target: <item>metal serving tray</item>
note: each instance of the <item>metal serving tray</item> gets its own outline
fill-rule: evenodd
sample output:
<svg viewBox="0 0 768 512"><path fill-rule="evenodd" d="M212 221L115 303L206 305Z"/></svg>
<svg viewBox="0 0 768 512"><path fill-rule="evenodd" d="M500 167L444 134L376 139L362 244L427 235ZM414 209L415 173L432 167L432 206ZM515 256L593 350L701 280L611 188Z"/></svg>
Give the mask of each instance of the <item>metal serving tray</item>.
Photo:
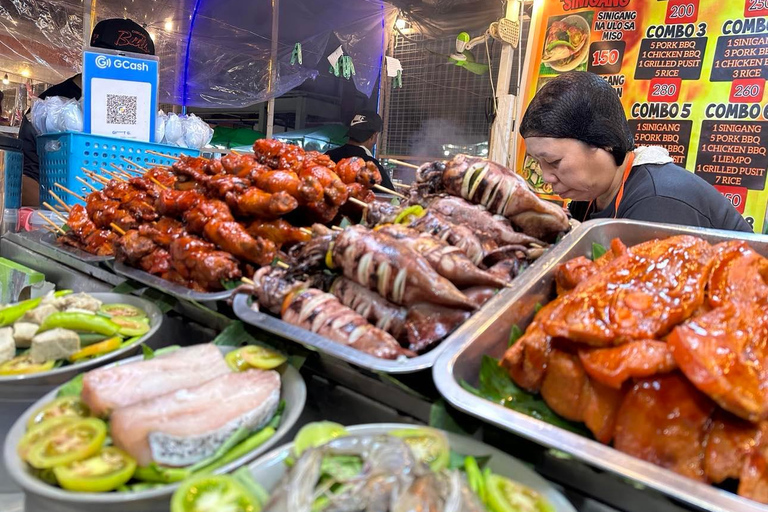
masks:
<svg viewBox="0 0 768 512"><path fill-rule="evenodd" d="M58 236L54 233L46 233L40 237L40 242L45 245L50 247L56 250L70 255L82 261L89 263L97 263L114 260L114 256L100 256L92 254L76 248L58 243L57 240Z"/></svg>
<svg viewBox="0 0 768 512"><path fill-rule="evenodd" d="M239 294L234 298L233 307L235 315L244 322L290 340L315 349L357 366L373 371L378 371L391 374L412 373L431 368L448 343L455 337L457 330L427 353L411 358L405 358L398 360L389 360L376 357L350 347L341 344L302 328L288 323L268 314L252 310L250 306L250 296L245 294ZM471 317L467 322L471 322L473 318L488 315L508 302L514 295L514 289L507 288L500 291ZM529 272L532 266L520 275L524 275ZM519 276L513 282L518 281Z"/></svg>
<svg viewBox="0 0 768 512"><path fill-rule="evenodd" d="M178 284L173 283L162 278L129 266L117 260L114 263L114 271L118 274L168 294L182 300L191 300L201 302L206 302L224 300L230 297L232 293L231 289L218 292L197 292Z"/></svg>
<svg viewBox="0 0 768 512"><path fill-rule="evenodd" d="M433 369L433 377L439 391L453 406L474 416L539 443L568 453L586 462L644 484L696 507L713 512L767 512L768 507L707 484L701 483L616 450L609 446L557 427L473 395L459 385L461 379L473 384L477 383L481 357L484 353L499 358L506 349L511 327L516 325L523 329L532 321L537 303L545 304L555 297L554 274L558 263L580 256L590 256L593 242L608 247L612 239L619 238L628 246L654 239L683 234L698 236L712 243L741 239L747 240L754 249L764 255L768 255L768 237L762 235L623 220L598 220L584 223L541 259L540 263L516 280L514 294L503 308L475 315L459 328L448 342Z"/></svg>

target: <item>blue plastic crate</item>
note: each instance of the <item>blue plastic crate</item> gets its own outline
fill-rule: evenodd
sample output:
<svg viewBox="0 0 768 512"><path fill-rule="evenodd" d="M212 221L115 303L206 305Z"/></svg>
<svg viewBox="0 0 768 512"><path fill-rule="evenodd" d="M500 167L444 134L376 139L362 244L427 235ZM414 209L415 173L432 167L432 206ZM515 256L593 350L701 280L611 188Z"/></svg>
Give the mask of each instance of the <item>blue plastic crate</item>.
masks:
<svg viewBox="0 0 768 512"><path fill-rule="evenodd" d="M71 205L83 202L53 185L57 183L84 197L93 191L75 178L79 178L99 189L102 185L84 174L84 169L106 177L100 170L116 171L111 164L126 170L139 170L127 163L124 158L142 167L149 168L159 165L171 165L174 160L145 152L149 150L173 156L187 155L196 156L200 154L198 150L89 134L65 132L38 136L37 147L40 163L40 201L55 204L49 191L53 190L64 202Z"/></svg>
<svg viewBox="0 0 768 512"><path fill-rule="evenodd" d="M5 184L5 209L19 209L21 206L21 194L23 166L23 154L19 151L6 151L4 160Z"/></svg>

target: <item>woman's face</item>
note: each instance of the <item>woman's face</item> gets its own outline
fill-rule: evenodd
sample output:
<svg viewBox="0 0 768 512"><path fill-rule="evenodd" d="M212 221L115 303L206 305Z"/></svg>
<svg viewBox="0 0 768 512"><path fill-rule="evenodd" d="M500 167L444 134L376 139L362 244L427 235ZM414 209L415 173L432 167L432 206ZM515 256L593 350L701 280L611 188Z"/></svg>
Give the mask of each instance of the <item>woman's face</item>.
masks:
<svg viewBox="0 0 768 512"><path fill-rule="evenodd" d="M609 192L615 181L618 168L611 153L603 149L590 146L578 140L541 137L527 137L525 141L527 153L539 163L544 181L552 185L553 191L561 197L578 201L589 201L597 199Z"/></svg>

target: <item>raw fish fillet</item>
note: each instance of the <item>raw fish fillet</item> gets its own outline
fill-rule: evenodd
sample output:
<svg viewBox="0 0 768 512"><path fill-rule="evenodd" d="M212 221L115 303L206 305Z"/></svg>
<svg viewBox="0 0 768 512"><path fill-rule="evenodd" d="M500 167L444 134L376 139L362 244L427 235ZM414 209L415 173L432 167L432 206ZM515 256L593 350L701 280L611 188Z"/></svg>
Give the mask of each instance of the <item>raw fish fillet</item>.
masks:
<svg viewBox="0 0 768 512"><path fill-rule="evenodd" d="M241 373L230 373L209 381L199 386L180 390L126 407L115 410L110 421L111 433L114 443L137 460L144 467L152 462L173 466L187 466L212 455L231 434L242 426L255 431L265 425L274 415L280 399L280 375L274 371L249 370Z"/></svg>
<svg viewBox="0 0 768 512"><path fill-rule="evenodd" d="M211 344L203 344L179 349L170 353L156 357L150 360L131 363L108 368L102 368L86 373L83 382L82 398L95 415L102 416L109 414L114 409L132 404L181 389L195 386L217 377L231 372L219 349Z"/></svg>

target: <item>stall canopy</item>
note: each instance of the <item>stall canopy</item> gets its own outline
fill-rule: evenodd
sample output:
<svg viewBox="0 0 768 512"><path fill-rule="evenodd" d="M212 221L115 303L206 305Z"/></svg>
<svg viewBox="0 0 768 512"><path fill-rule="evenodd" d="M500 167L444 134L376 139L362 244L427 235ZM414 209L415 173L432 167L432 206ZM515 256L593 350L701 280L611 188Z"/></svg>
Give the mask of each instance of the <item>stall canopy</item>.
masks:
<svg viewBox="0 0 768 512"><path fill-rule="evenodd" d="M35 78L50 82L60 81L80 71L84 12L90 12L93 21L114 17L128 17L144 25L154 38L161 68L160 102L200 107L220 106L243 107L279 96L315 76L322 67L329 67L325 48L337 38L345 53L351 57L356 72L353 79L358 90L370 96L380 73L381 61L390 30L397 15L397 8L380 0L263 0L247 2L240 0L92 0L91 4L77 0L0 0L0 68L21 75L25 70ZM296 43L301 43L303 64L290 64ZM273 15L277 12L277 44L273 46Z"/></svg>

